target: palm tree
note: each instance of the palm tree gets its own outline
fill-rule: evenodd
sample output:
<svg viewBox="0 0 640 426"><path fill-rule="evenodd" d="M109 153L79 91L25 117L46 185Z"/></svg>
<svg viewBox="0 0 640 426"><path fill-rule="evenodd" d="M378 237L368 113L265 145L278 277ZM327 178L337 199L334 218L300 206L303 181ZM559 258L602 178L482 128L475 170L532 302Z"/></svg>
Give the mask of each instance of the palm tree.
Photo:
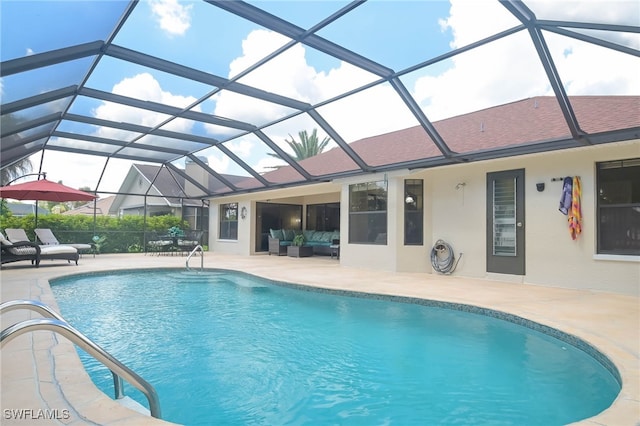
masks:
<svg viewBox="0 0 640 426"><path fill-rule="evenodd" d="M25 158L1 169L0 172L0 184L3 186L15 179L31 172L32 170L32 162L27 158ZM16 128L23 120L12 114L6 114L1 116L0 127L8 129ZM2 143L10 144L19 142L19 136L15 135L11 135L2 138Z"/></svg>
<svg viewBox="0 0 640 426"><path fill-rule="evenodd" d="M31 172L32 170L32 166L31 161L27 158L19 161L2 169L0 172L0 182L4 185L12 180L22 176Z"/></svg>
<svg viewBox="0 0 640 426"><path fill-rule="evenodd" d="M298 143L289 133L291 140L285 139L285 140L294 153L292 157L294 160L299 161L320 154L326 147L331 139L327 136L321 141L318 140L317 129L314 128L310 136L306 130L299 131L298 133L300 140ZM269 153L269 155L278 158L282 158L277 154L273 153ZM275 169L282 166L274 166Z"/></svg>

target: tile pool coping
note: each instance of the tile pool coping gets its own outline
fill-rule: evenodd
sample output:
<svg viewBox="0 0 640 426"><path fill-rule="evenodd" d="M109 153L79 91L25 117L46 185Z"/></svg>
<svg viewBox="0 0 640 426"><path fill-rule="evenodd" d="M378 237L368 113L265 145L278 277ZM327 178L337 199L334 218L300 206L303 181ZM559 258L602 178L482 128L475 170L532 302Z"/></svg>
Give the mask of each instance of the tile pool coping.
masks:
<svg viewBox="0 0 640 426"><path fill-rule="evenodd" d="M226 255L206 253L205 261L215 267L210 270L231 270L258 276L276 284L294 286L303 289L364 297L379 298L460 309L497 317L555 333L561 338L576 338L579 347L591 355L601 352L605 366L608 360L622 382L622 390L612 405L596 416L575 423L582 425L639 425L640 413L638 325L640 298L632 296L467 278L433 276L429 274L406 274L354 269L340 266L338 262L320 259L283 259ZM64 339L51 339L49 333L42 332L43 336L33 336L29 341L3 348L2 393L3 408L20 401L21 407L29 406L58 407L70 406L81 419L90 419L99 424L169 424L126 410L97 390L84 371L73 345ZM79 267L16 268L15 274L10 268L2 268L2 300L32 297L57 308L48 281L66 276L146 269L183 269L184 258L168 258L101 255L95 259L83 259ZM19 373L15 367L21 365L33 371ZM38 387L35 397L29 387ZM85 424L77 419L70 424ZM18 422L5 424L26 424Z"/></svg>

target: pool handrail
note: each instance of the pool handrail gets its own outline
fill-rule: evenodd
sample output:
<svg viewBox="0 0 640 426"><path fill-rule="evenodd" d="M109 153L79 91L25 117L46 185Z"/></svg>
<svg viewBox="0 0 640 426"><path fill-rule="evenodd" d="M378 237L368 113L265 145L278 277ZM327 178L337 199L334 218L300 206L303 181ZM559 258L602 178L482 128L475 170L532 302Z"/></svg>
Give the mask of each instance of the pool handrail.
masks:
<svg viewBox="0 0 640 426"><path fill-rule="evenodd" d="M55 332L65 337L107 367L113 373L116 400L124 397L123 379L142 392L148 399L150 415L161 420L161 411L158 396L153 386L98 345L69 324L57 313L53 309L41 302L34 300L13 300L0 304L0 314L11 310L24 309L35 311L50 318L44 318L25 320L10 326L0 332L0 348L14 338L26 332L44 330Z"/></svg>
<svg viewBox="0 0 640 426"><path fill-rule="evenodd" d="M201 253L201 264L200 268L201 272L203 269L204 253L203 248L199 243L189 254L187 257L186 262L186 268L188 272L190 270L189 263L190 258L195 254L195 252L199 250Z"/></svg>

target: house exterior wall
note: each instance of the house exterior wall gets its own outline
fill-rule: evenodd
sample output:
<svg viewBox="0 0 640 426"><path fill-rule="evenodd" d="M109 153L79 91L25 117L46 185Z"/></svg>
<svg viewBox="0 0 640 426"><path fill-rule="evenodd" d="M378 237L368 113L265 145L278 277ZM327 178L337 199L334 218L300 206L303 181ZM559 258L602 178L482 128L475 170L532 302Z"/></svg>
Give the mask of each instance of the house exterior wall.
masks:
<svg viewBox="0 0 640 426"><path fill-rule="evenodd" d="M223 197L210 200L209 245L210 250L232 254L244 255L267 254L267 252L256 252L255 248L256 234L256 204L260 202L270 202L286 204L299 204L305 206L311 204L327 203L340 201L340 185L329 183L323 183L317 185L297 187L278 190L261 192L230 197ZM219 238L219 226L220 204L238 202L238 210L240 213L245 206L247 210L247 215L244 219L240 217L238 221L238 240L223 240ZM303 208L303 230L306 225Z"/></svg>
<svg viewBox="0 0 640 426"><path fill-rule="evenodd" d="M340 200L341 205L341 265L353 267L374 268L390 271L436 273L431 268L430 253L436 241L441 238L452 245L457 258L463 253L454 274L460 276L504 280L514 282L640 295L640 256L622 256L600 255L596 254L596 162L637 158L640 154L640 141L626 142L522 156L415 171L405 170L346 179L329 184L312 185L283 190L252 194L225 200L211 200L211 229L218 229L219 203L234 200L247 207L247 218L239 220L238 241L230 242L211 240L210 245L217 251L247 255L254 254L256 201L288 202L302 205ZM486 252L487 208L486 191L487 173L524 168L525 184L525 236L526 270L524 275L513 275L488 273ZM349 244L349 184L376 181L384 179L388 181L387 245ZM424 246L404 246L404 179L424 179ZM550 180L567 176L581 176L582 196L583 232L576 241L572 240L568 230L567 217L558 211L562 182ZM537 192L536 183L545 183L545 191Z"/></svg>
<svg viewBox="0 0 640 426"><path fill-rule="evenodd" d="M146 215L161 214L165 214L170 213L177 216L181 216L181 209L168 205L166 199L158 197L145 197L141 195L127 195L118 197L122 197L118 211L118 215L136 215L141 216L145 214L145 201L147 206L146 211ZM135 178L135 176L129 179L129 187L127 191L133 194L138 193L144 193L148 187L148 182L141 177ZM158 190L152 189L150 195L159 195Z"/></svg>
<svg viewBox="0 0 640 426"><path fill-rule="evenodd" d="M432 169L414 174L410 178L423 178L425 182L425 203L430 217L425 219L425 247L429 252L436 240L443 239L452 245L458 258L460 252L464 253L455 273L462 276L497 279L561 287L599 290L638 295L640 287L640 257L601 255L596 254L596 162L633 158L640 156L640 142L591 147ZM486 273L486 173L512 169L525 169L525 233L526 273L522 276ZM583 232L575 242L569 235L567 217L558 211L562 181L551 182L551 178L580 175L582 183L582 196ZM430 259L428 255L410 253L398 246L398 253L404 252L407 264L419 264ZM544 192L537 192L536 183L545 183ZM460 182L466 184L455 189Z"/></svg>

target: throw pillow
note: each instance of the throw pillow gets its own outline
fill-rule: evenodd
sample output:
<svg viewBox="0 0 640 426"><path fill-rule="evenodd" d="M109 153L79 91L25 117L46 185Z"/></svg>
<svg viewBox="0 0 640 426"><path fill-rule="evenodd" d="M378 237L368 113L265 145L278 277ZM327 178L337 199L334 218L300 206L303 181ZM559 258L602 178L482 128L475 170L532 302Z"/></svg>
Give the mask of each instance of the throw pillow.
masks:
<svg viewBox="0 0 640 426"><path fill-rule="evenodd" d="M280 240L284 239L282 231L283 230L277 229L278 230L270 229L270 234L272 238L276 239L280 239Z"/></svg>

